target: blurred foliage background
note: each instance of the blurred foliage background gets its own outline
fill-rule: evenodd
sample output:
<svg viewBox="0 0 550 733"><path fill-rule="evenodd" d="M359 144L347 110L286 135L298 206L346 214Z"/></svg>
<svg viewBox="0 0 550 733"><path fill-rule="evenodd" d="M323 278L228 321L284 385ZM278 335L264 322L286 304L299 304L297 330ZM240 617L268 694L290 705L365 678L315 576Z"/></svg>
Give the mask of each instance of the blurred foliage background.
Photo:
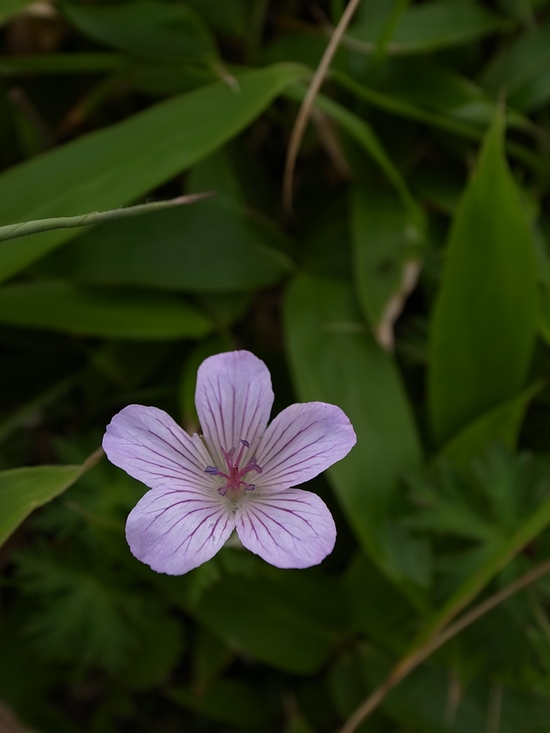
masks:
<svg viewBox="0 0 550 733"><path fill-rule="evenodd" d="M0 225L78 215L211 190L216 195L199 202L78 229L58 229L0 241L0 558L0 726L47 733L236 732L330 733L339 730L396 665L409 672L366 718L344 728L376 733L550 733L550 577L544 576L550 548L550 260L548 256L550 163L550 3L546 0L362 0L336 54L314 107L297 162L292 211L282 206L281 188L288 141L310 79L345 8L344 0L129 0L125 2L0 0ZM96 453L105 425L120 408L132 402L160 406L191 430L198 429L193 399L196 368L207 355L234 348L250 349L273 371L277 411L293 401L321 400L338 404L350 416L359 440L352 454L311 485L334 511L339 533L336 550L320 567L305 571L280 571L234 546L183 578L158 575L132 558L124 540L124 519L145 489ZM502 590L509 597L430 654L454 620ZM524 589L512 595L514 581L531 572Z"/></svg>

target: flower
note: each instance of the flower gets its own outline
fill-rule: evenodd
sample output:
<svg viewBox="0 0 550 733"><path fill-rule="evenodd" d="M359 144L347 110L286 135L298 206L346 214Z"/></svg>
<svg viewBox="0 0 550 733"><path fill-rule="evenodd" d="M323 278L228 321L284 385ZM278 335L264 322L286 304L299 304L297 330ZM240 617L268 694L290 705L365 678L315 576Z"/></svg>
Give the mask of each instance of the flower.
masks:
<svg viewBox="0 0 550 733"><path fill-rule="evenodd" d="M156 571L174 575L183 574L212 558L221 548L235 529L242 544L268 562L280 568L304 568L320 563L333 549L336 536L335 524L327 507L317 495L293 487L314 477L347 454L357 440L349 419L339 407L321 402L294 404L284 410L268 425L273 399L270 374L265 364L249 351L233 351L209 357L199 366L195 399L203 436L189 435L165 412L154 407L130 405L114 416L103 439L103 447L110 461L150 488L129 515L126 526L126 537L133 555Z"/></svg>

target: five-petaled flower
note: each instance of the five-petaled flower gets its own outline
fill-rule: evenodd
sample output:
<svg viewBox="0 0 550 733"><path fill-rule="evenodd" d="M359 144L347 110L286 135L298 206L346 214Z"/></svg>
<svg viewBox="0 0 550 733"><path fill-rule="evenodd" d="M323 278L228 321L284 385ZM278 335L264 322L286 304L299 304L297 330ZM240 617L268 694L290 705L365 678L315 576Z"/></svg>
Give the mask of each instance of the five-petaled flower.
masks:
<svg viewBox="0 0 550 733"><path fill-rule="evenodd" d="M339 407L320 402L290 405L267 426L274 398L269 371L262 361L248 351L233 351L209 357L199 366L195 399L203 436L189 435L165 412L154 407L130 405L116 415L108 426L102 445L110 461L150 488L127 517L126 535L132 554L156 571L176 575L185 573L212 558L219 550L235 529L243 545L273 565L283 568L304 568L320 563L333 549L336 536L335 524L327 507L317 495L293 487L314 477L347 454L357 440L349 419Z"/></svg>

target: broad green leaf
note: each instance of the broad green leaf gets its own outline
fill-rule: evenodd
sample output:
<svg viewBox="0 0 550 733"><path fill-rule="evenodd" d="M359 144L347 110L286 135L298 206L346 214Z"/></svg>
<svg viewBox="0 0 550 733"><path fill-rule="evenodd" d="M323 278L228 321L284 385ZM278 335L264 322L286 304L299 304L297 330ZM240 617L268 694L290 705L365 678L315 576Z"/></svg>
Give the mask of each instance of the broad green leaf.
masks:
<svg viewBox="0 0 550 733"><path fill-rule="evenodd" d="M0 323L25 327L42 328L84 335L128 339L158 340L180 338L200 338L213 329L213 323L194 306L172 295L148 292L113 290L81 286L66 281L39 281L4 286L0 291Z"/></svg>
<svg viewBox="0 0 550 733"><path fill-rule="evenodd" d="M527 407L534 396L541 390L544 385L540 383L536 383L517 396L503 404L491 409L461 431L448 443L443 448L441 455L452 463L455 467L462 468L466 467L474 456L479 455L491 443L499 442L512 451L515 447L519 432Z"/></svg>
<svg viewBox="0 0 550 733"><path fill-rule="evenodd" d="M220 195L191 207L179 207L141 216L137 219L115 220L85 233L70 246L53 253L36 267L36 271L47 276L56 276L91 284L141 286L195 292L212 292L231 293L274 285L292 268L292 262L282 250L286 248L286 238L272 226L256 221L225 196Z"/></svg>
<svg viewBox="0 0 550 733"><path fill-rule="evenodd" d="M417 222L411 219L410 212L395 195L382 190L357 184L351 188L351 226L355 267L354 272L357 290L365 318L371 327L378 342L384 348L390 349L393 345L393 325L401 310L407 296L414 286L419 267L420 234L417 228Z"/></svg>
<svg viewBox="0 0 550 733"><path fill-rule="evenodd" d="M197 90L162 102L111 127L85 136L15 167L0 175L0 195L3 205L2 224L61 216L71 216L120 206L135 199L194 164L236 135L255 119L290 84L306 77L309 70L294 65L282 64L242 73L238 77L238 89L233 89L220 82L208 85ZM69 230L60 230L27 237L0 245L0 281L5 279L72 237L74 233Z"/></svg>
<svg viewBox="0 0 550 733"><path fill-rule="evenodd" d="M506 21L484 7L470 2L447 0L436 0L418 5L410 5L402 15L391 40L388 45L388 50L393 53L406 54L423 53L463 44L504 29L507 25ZM348 35L364 44L366 48L374 49L384 19L379 17L370 23L367 9L365 20L351 28Z"/></svg>
<svg viewBox="0 0 550 733"><path fill-rule="evenodd" d="M227 85L235 87L235 78L228 73L224 68L209 64L190 63L167 60L145 59L134 63L127 80L134 90L143 92L149 95L164 97L188 93L206 84L222 79Z"/></svg>
<svg viewBox="0 0 550 733"><path fill-rule="evenodd" d="M215 191L217 196L243 207L247 205L246 198L227 147L217 151L202 160L189 171L186 183L187 192L192 195L205 191Z"/></svg>
<svg viewBox="0 0 550 733"><path fill-rule="evenodd" d="M537 276L533 238L516 186L503 155L503 123L499 116L490 132L480 157L478 171L467 189L453 222L449 238L441 288L432 319L428 380L429 406L433 434L438 445L443 444L484 413L515 397L524 386L533 350L537 320Z"/></svg>
<svg viewBox="0 0 550 733"><path fill-rule="evenodd" d="M315 572L280 571L276 569L267 569L262 576L246 577L239 575L226 576L205 590L191 610L197 619L234 649L282 670L299 674L309 674L318 669L328 658L337 642L341 639L347 625L346 613L336 583Z"/></svg>
<svg viewBox="0 0 550 733"><path fill-rule="evenodd" d="M70 487L79 477L95 464L102 453L91 455L81 466L45 466L11 469L0 472L0 545L2 545L28 515L37 508L50 501Z"/></svg>
<svg viewBox="0 0 550 733"><path fill-rule="evenodd" d="M101 42L140 56L147 55L169 58L183 58L189 60L199 60L214 59L217 55L216 45L208 30L194 10L181 3L171 4L157 0L134 0L130 3L120 3L105 5L92 5L63 3L60 8L69 21L84 33Z"/></svg>
<svg viewBox="0 0 550 733"><path fill-rule="evenodd" d="M424 574L423 558L415 555L406 538L389 526L390 508L395 499L398 479L402 473L418 467L421 461L421 451L410 407L394 362L373 342L361 320L349 284L344 281L303 275L295 279L287 293L284 306L284 323L292 373L300 401L321 400L338 405L346 412L356 431L358 443L348 456L330 469L329 474L342 507L360 543L384 570L394 576L414 578L418 583Z"/></svg>

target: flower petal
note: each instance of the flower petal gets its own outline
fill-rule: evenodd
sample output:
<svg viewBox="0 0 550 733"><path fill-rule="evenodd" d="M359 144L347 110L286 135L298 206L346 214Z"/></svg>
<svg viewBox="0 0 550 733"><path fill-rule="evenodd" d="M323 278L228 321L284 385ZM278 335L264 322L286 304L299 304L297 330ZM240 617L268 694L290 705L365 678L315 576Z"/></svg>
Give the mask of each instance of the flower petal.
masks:
<svg viewBox="0 0 550 733"><path fill-rule="evenodd" d="M241 440L245 440L251 445L243 457L243 462L254 455L260 438L266 428L274 398L269 371L264 363L249 351L236 351L219 354L208 358L199 367L197 378L196 406L204 437L210 451L216 460L218 468L226 467L221 448L230 451L233 447L238 451L241 446Z"/></svg>
<svg viewBox="0 0 550 733"><path fill-rule="evenodd" d="M114 416L106 431L103 441L103 447L110 461L151 488L168 489L182 487L202 493L215 490L218 483L204 471L212 460L198 435L189 436L167 413L157 408L138 405L130 405Z"/></svg>
<svg viewBox="0 0 550 733"><path fill-rule="evenodd" d="M210 497L197 495L194 491L190 492L183 490L162 491L157 489L147 492L128 516L126 527L126 537L133 555L156 571L174 575L183 574L209 560L218 552L229 537L235 526L234 518L229 503L214 495Z"/></svg>
<svg viewBox="0 0 550 733"><path fill-rule="evenodd" d="M264 490L272 490L277 491L297 485L311 479L346 455L356 443L356 436L349 420L343 411L337 406L320 402L291 405L280 413L269 426L261 442L256 455L257 462L262 469L262 476L255 482Z"/></svg>
<svg viewBox="0 0 550 733"><path fill-rule="evenodd" d="M324 502L316 494L298 489L292 489L264 496L260 494L248 495L248 500L241 505L237 511L235 517L237 532L242 544L248 549L276 567L285 568L305 568L320 563L333 549L336 537L336 528L331 514Z"/></svg>

